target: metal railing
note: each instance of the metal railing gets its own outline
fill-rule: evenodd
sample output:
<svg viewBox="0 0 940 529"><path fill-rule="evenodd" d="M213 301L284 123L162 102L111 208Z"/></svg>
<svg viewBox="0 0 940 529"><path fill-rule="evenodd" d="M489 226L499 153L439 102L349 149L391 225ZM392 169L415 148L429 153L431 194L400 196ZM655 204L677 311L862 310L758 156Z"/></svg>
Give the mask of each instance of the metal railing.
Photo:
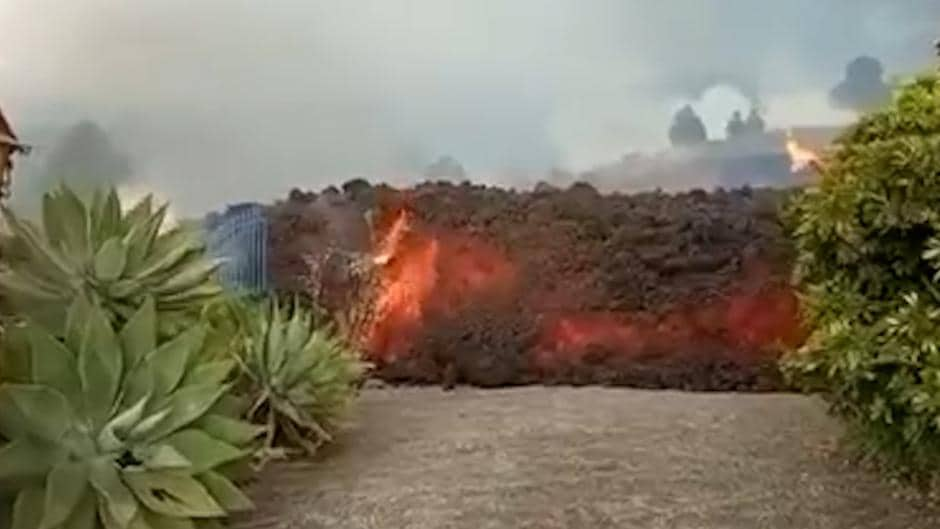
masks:
<svg viewBox="0 0 940 529"><path fill-rule="evenodd" d="M254 293L265 293L269 287L267 260L268 246L268 224L263 207L259 204L248 203L231 206L223 213L212 213L204 221L208 252L212 257L223 260L219 270L219 279L226 288L234 291Z"/></svg>

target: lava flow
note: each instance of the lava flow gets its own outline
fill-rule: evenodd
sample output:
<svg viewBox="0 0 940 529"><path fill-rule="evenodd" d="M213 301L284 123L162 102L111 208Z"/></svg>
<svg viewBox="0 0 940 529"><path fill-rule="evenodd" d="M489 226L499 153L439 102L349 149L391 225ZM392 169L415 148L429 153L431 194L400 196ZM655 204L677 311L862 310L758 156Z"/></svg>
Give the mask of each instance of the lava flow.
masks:
<svg viewBox="0 0 940 529"><path fill-rule="evenodd" d="M704 348L718 348L745 361L751 361L776 353L776 346L792 346L801 342L803 335L799 322L796 297L789 289L779 288L759 292L735 294L700 306L680 308L659 316L642 313L586 313L565 315L552 319L542 330L540 341L532 357L534 366L543 371L583 363L588 355L602 354L605 359L617 362L668 356L676 353L689 354Z"/></svg>

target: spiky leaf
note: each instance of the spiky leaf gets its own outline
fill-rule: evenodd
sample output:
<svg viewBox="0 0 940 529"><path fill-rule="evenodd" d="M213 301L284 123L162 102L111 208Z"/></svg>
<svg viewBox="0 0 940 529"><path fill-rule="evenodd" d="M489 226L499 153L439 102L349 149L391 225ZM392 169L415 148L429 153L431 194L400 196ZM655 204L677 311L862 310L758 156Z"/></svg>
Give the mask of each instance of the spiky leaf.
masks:
<svg viewBox="0 0 940 529"><path fill-rule="evenodd" d="M88 466L81 462L62 461L52 469L47 479L43 515L39 529L52 529L64 524L78 507L88 488Z"/></svg>
<svg viewBox="0 0 940 529"><path fill-rule="evenodd" d="M123 478L134 492L137 499L150 510L162 515L180 518L200 518L225 516L226 512L216 501L205 487L195 479L187 475L170 471L126 471Z"/></svg>

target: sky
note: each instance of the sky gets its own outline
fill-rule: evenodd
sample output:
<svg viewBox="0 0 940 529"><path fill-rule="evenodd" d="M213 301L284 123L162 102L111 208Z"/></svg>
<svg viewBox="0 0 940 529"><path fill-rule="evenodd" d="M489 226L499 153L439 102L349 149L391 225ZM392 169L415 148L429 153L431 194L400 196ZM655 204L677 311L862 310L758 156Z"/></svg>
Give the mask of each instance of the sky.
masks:
<svg viewBox="0 0 940 529"><path fill-rule="evenodd" d="M3 0L0 4L0 32L6 44L0 54L0 104L22 139L35 145L34 154L22 164L24 175L35 169L63 131L81 120L93 120L130 161L134 180L168 198L183 212L198 213L243 200L268 200L284 196L292 188L317 189L357 177L401 183L413 181L440 155L454 156L474 180L511 186L519 175L543 174L555 167L578 171L618 159L628 152L664 149L671 115L684 103L693 103L716 138L731 111L759 105L771 126L839 124L852 117L830 107L826 98L850 60L864 53L880 59L889 75L906 75L932 66L933 39L940 36L940 3L935 0L696 0L208 0Z"/></svg>

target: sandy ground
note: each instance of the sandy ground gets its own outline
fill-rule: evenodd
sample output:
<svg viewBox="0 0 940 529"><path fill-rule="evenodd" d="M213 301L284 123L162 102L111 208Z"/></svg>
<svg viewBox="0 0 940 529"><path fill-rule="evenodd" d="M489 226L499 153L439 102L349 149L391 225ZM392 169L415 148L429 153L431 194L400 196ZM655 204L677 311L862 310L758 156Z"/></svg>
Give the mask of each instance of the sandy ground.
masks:
<svg viewBox="0 0 940 529"><path fill-rule="evenodd" d="M673 528L915 529L939 526L938 512L900 497L897 490L874 475L847 464L834 450L840 430L818 400L794 395L703 394L599 388L531 387L501 390L414 388L366 390L359 405L357 422L316 461L270 466L253 490L259 511L235 523L237 529L331 528L434 529Z"/></svg>

